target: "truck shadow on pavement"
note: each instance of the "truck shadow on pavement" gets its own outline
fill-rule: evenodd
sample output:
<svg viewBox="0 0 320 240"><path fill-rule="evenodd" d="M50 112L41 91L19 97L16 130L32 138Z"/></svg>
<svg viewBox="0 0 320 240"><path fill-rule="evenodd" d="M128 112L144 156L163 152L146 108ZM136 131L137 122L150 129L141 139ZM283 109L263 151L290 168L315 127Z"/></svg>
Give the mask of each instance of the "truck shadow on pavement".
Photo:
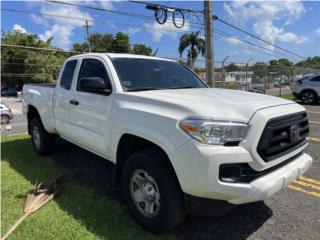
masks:
<svg viewBox="0 0 320 240"><path fill-rule="evenodd" d="M245 239L260 228L273 214L272 210L262 202L258 202L252 204L242 205L235 208L226 216L212 217L204 217L188 216L186 221L171 233L175 235L177 239ZM78 169L78 173L73 181L81 185L85 185L101 196L109 200L118 200L122 206L124 204L119 195L119 191L111 187L113 164L83 149L61 139L57 139L57 144L56 153L50 157L63 171ZM107 225L105 231L104 228L95 224L92 220L100 218L101 214L105 214L108 219L108 209L95 209L95 205L88 208L80 209L76 204L64 203L63 198L57 198L56 201L62 209L66 211L83 224L91 231L105 239L109 238L112 231L119 231L115 229L111 230ZM34 172L30 172L24 167L26 163L17 162L17 159L8 157L9 164L31 182L39 181L39 177ZM128 214L125 210L120 217L126 219ZM24 139L22 144L30 144L29 139ZM2 147L6 149L6 144L11 144L9 143L2 143ZM134 235L128 238L134 239ZM118 221L121 223L123 219ZM87 201L83 198L82 201Z"/></svg>

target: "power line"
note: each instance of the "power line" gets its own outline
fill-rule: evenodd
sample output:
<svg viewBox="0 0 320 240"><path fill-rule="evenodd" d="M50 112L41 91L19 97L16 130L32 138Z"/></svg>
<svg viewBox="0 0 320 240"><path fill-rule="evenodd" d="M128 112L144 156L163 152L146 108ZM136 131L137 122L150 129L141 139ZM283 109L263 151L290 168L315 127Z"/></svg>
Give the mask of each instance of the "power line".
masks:
<svg viewBox="0 0 320 240"><path fill-rule="evenodd" d="M123 27L130 27L137 28L142 27L139 23L138 27L137 25L121 23L117 23L109 21L103 21L98 19L92 18L95 20L94 21L89 19L73 17L66 17L61 15L42 13L38 12L21 10L11 9L1 9L2 11L13 12L29 14L32 14L42 16L49 16L54 18L58 18L71 19L80 21L96 22L103 24L108 24ZM157 31L166 32L181 33L186 32L193 32L190 30L184 30L162 29L157 29ZM149 20L150 19L148 19L144 21L144 23ZM195 28L195 29L200 30L199 28ZM131 32L127 33L130 34L130 33ZM147 28L150 29L152 28Z"/></svg>
<svg viewBox="0 0 320 240"><path fill-rule="evenodd" d="M129 0L129 2L141 4L148 5L146 4L151 4L156 6L172 9L177 9L189 12L195 13L199 13L199 12L203 13L203 10L196 10L184 8L178 7L172 7L166 6L169 4L163 4L153 3L145 1L141 1Z"/></svg>
<svg viewBox="0 0 320 240"><path fill-rule="evenodd" d="M237 36L233 35L230 34L218 29L215 29L215 32L220 35L228 37L232 37L242 42L259 48L264 49L264 50L269 52L270 53L274 53L290 59L295 61L299 61L298 60L283 53L273 51L265 47L252 42L246 40Z"/></svg>
<svg viewBox="0 0 320 240"><path fill-rule="evenodd" d="M51 0L48 2L53 3L66 5L78 7L85 8L93 10L108 12L110 13L123 15L127 16L140 18L151 19L155 20L156 19L154 16L150 16L142 14L126 12L126 11L115 10L104 8L97 7L84 5L67 2L55 1ZM191 25L195 25L199 26L203 24L201 24L194 22L190 22L187 24ZM173 22L171 19L168 19L168 21ZM175 21L179 22L178 20Z"/></svg>
<svg viewBox="0 0 320 240"><path fill-rule="evenodd" d="M291 54L303 59L306 59L306 57L302 56L291 51L287 50L272 43L257 36L251 33L236 26L230 23L229 23L222 19L217 17L218 16L214 16L216 20L217 20L226 25L244 33L254 38L264 42L274 47Z"/></svg>
<svg viewBox="0 0 320 240"><path fill-rule="evenodd" d="M8 47L12 47L21 48L37 50L42 50L58 52L73 53L81 53L81 52L69 50L62 50L55 48L50 48L34 47L26 46L10 44L1 43L1 46Z"/></svg>

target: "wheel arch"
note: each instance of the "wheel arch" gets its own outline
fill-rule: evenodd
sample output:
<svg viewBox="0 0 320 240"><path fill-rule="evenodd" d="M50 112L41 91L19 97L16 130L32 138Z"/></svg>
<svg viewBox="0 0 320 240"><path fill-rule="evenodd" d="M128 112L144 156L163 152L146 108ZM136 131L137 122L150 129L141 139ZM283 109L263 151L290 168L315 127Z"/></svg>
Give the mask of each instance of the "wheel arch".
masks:
<svg viewBox="0 0 320 240"><path fill-rule="evenodd" d="M316 96L317 98L318 96L317 90L316 92L315 90L310 88L305 88L307 89L303 89L301 92L301 95L306 92L313 92Z"/></svg>
<svg viewBox="0 0 320 240"><path fill-rule="evenodd" d="M121 181L121 176L124 164L130 156L134 153L147 148L152 149L163 155L167 165L177 182L180 188L180 184L177 176L173 166L166 151L160 146L152 141L130 133L124 133L121 137L118 143L116 154L116 162L115 166L113 182L115 186L119 186Z"/></svg>
<svg viewBox="0 0 320 240"><path fill-rule="evenodd" d="M39 113L39 112L36 107L32 105L28 105L27 112L28 129L28 134L31 135L30 123L33 118L35 117L39 117L42 123L42 121L41 117Z"/></svg>

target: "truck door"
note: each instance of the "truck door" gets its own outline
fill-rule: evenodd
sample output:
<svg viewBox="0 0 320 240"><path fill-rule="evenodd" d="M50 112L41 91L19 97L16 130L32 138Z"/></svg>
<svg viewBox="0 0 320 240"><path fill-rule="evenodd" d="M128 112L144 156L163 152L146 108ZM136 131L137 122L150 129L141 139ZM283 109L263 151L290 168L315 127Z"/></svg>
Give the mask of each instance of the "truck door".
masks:
<svg viewBox="0 0 320 240"><path fill-rule="evenodd" d="M60 136L67 139L70 139L70 103L69 103L72 98L71 88L73 80L75 74L74 74L77 64L78 60L70 60L65 63L62 73L60 75L60 81L57 85L55 91L53 102L54 115L55 119L55 127Z"/></svg>
<svg viewBox="0 0 320 240"><path fill-rule="evenodd" d="M73 102L70 106L71 131L72 141L77 144L102 156L108 158L110 154L109 152L110 146L110 128L112 100L113 98L110 75L107 65L104 60L98 57L91 57L82 59L77 79L77 83L73 88ZM90 90L82 89L79 86L80 79L98 79L103 80L103 81L110 91L109 93L105 93Z"/></svg>

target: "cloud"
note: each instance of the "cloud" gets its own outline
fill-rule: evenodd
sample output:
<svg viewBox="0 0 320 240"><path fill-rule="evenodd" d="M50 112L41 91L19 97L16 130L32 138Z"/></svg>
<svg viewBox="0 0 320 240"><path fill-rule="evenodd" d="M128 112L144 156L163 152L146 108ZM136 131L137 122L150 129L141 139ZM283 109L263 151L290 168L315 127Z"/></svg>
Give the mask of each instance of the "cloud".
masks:
<svg viewBox="0 0 320 240"><path fill-rule="evenodd" d="M289 1L283 2L271 1L259 1L255 2L241 1L236 1L228 3L224 3L223 7L231 21L237 23L237 25L246 26L250 22L254 22L252 26L253 31L262 38L272 43L277 41L284 42L290 42L298 44L308 41L308 38L304 36L300 36L291 32L286 32L284 28L276 26L277 25L284 21L283 26L289 25L298 19L305 13L305 9L303 3L299 1ZM265 45L271 50L273 50L273 46Z"/></svg>
<svg viewBox="0 0 320 240"><path fill-rule="evenodd" d="M50 38L53 37L53 41L58 47L65 48L71 45L71 41L70 39L72 35L72 30L74 29L70 26L63 26L58 24L54 24L51 28L50 30L46 30L44 33L39 35L39 38L44 41L46 41Z"/></svg>
<svg viewBox="0 0 320 240"><path fill-rule="evenodd" d="M39 3L40 8L40 12L44 14L50 14L50 16L46 15L42 17L36 17L31 14L30 17L33 21L46 27L49 28L39 35L40 39L44 41L53 36L52 44L57 47L64 49L69 49L72 43L71 38L73 36L73 32L75 28L85 26L85 20L89 21L90 25L94 25L94 21L89 13L81 11L79 7L48 3L46 2ZM87 5L95 3L96 2L88 3L92 1L88 1ZM61 16L65 17L55 17L54 15Z"/></svg>
<svg viewBox="0 0 320 240"><path fill-rule="evenodd" d="M18 24L14 24L12 30L14 32L27 33L26 29L22 27L22 26Z"/></svg>
<svg viewBox="0 0 320 240"><path fill-rule="evenodd" d="M100 5L104 8L114 10L114 5L112 1L104 0L105 1L100 1Z"/></svg>
<svg viewBox="0 0 320 240"><path fill-rule="evenodd" d="M48 25L49 27L49 24L47 20L43 17L38 16L34 14L30 14L29 16L32 22L36 24L42 25L47 27Z"/></svg>
<svg viewBox="0 0 320 240"><path fill-rule="evenodd" d="M320 35L320 27L314 31L316 34Z"/></svg>
<svg viewBox="0 0 320 240"><path fill-rule="evenodd" d="M229 37L223 37L222 40L223 41L230 44L235 45L239 45L243 43L242 41L235 37L231 36Z"/></svg>
<svg viewBox="0 0 320 240"><path fill-rule="evenodd" d="M180 33L191 30L190 29L190 27L188 23L186 22L183 28L181 29L176 28L173 24L172 22L167 22L164 24L159 24L156 22L152 24L145 23L144 25L144 29L149 32L152 36L153 41L158 42L160 41L162 37L167 36L168 36L175 39L178 35Z"/></svg>

